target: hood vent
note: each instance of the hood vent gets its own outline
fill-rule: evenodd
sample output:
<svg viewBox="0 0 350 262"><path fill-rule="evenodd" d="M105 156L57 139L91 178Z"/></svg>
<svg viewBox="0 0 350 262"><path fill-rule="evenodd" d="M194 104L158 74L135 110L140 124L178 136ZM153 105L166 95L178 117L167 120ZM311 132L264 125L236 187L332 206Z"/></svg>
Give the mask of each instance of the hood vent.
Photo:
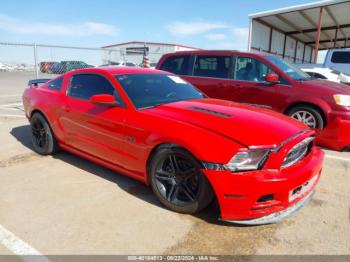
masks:
<svg viewBox="0 0 350 262"><path fill-rule="evenodd" d="M232 116L232 115L216 111L208 109L197 107L189 107L188 109L195 111L198 111L204 113L215 115L220 117L229 118Z"/></svg>

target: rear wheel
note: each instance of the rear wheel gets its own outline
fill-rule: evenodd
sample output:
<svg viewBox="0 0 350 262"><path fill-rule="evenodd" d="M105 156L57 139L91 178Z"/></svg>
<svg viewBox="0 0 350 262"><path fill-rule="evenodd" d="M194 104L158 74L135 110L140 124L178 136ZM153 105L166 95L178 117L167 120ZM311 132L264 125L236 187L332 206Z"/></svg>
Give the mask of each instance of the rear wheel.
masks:
<svg viewBox="0 0 350 262"><path fill-rule="evenodd" d="M305 124L311 128L316 128L320 129L324 128L325 124L323 117L319 110L310 106L306 105L304 106L298 106L294 107L287 112L288 115L293 118Z"/></svg>
<svg viewBox="0 0 350 262"><path fill-rule="evenodd" d="M166 147L158 150L152 158L150 169L150 180L153 191L162 204L174 211L184 213L195 213L203 209L212 201L214 194L210 185L206 177L202 174L200 165L197 159L185 150L179 147Z"/></svg>
<svg viewBox="0 0 350 262"><path fill-rule="evenodd" d="M32 116L30 120L31 130L31 138L33 147L36 152L43 155L46 155L54 153L58 150L58 147L57 142L49 125L47 121L43 115L37 112L32 115Z"/></svg>

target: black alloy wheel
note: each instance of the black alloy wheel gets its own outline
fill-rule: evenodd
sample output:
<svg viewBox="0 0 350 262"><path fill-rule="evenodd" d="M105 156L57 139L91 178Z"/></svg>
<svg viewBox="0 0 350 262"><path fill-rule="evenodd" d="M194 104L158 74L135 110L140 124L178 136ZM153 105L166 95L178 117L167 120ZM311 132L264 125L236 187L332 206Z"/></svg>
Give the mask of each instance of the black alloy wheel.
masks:
<svg viewBox="0 0 350 262"><path fill-rule="evenodd" d="M30 120L31 130L31 138L34 151L40 154L45 155L51 154L56 152L58 148L56 140L49 125L47 121L43 115L37 112L35 113L34 113Z"/></svg>
<svg viewBox="0 0 350 262"><path fill-rule="evenodd" d="M199 211L208 205L212 201L214 194L208 181L201 171L201 167L197 160L192 155L182 148L176 147L159 149L153 158L151 170L151 184L154 192L160 201L171 210L183 213L194 213Z"/></svg>

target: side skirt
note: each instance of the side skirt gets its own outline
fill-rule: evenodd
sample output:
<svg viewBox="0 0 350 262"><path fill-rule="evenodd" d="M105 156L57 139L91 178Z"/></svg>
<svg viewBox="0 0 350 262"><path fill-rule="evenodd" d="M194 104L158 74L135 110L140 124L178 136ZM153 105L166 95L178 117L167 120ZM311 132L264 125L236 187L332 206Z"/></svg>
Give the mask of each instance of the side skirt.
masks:
<svg viewBox="0 0 350 262"><path fill-rule="evenodd" d="M120 174L128 176L145 184L148 185L147 179L146 176L140 176L121 167L115 164L106 161L79 150L69 146L68 145L59 143L59 147L64 150L74 154L78 156L91 161L114 171Z"/></svg>

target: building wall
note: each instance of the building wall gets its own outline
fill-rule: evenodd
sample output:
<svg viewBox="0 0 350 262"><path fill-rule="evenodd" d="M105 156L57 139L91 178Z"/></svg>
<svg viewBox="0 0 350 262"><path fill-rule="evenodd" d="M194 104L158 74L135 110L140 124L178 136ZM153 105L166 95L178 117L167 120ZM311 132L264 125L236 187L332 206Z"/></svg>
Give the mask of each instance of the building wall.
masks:
<svg viewBox="0 0 350 262"><path fill-rule="evenodd" d="M135 43L127 43L129 44L105 47L106 52L103 53L103 63L116 62L124 61L127 62L132 62L139 65L143 62L143 54L131 54L127 52L127 48L143 48L145 44ZM151 63L157 63L158 61L164 54L179 51L196 50L193 48L185 47L174 45L166 45L150 44L146 44L149 50L148 53L148 57Z"/></svg>
<svg viewBox="0 0 350 262"><path fill-rule="evenodd" d="M305 55L304 52L304 43L298 42L294 39L288 36L285 38L284 34L254 20L252 22L251 34L252 32L250 47L252 52L260 52L271 53L281 57L283 57L284 52L284 59L285 59L291 62L300 63L311 63L310 57L313 50L310 46L305 46ZM271 50L270 47L270 35L272 29L271 44ZM283 49L285 45L285 51ZM286 43L284 43L286 38ZM302 60L304 56L304 61Z"/></svg>

